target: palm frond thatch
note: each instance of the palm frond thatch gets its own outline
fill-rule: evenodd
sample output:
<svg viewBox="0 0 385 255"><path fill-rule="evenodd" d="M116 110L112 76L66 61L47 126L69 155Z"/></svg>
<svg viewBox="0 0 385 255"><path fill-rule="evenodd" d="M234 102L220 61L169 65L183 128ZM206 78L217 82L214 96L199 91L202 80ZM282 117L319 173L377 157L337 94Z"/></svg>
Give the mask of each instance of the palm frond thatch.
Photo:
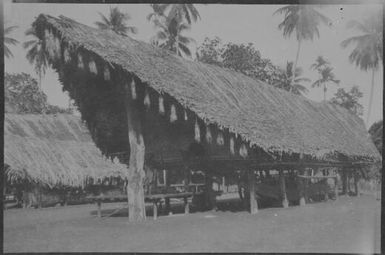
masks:
<svg viewBox="0 0 385 255"><path fill-rule="evenodd" d="M149 44L132 39L128 37L124 38L115 34L92 28L62 16L58 18L41 14L33 24L39 29L52 28L58 31L63 39L77 46L79 51L87 51L105 61L119 67L122 71L134 74L143 82L160 94L166 94L178 101L183 107L192 111L207 124L213 124L241 135L242 139L251 146L257 146L267 151L303 152L305 154L318 156L322 154L337 152L354 159L379 159L380 155L369 138L362 120L358 117L351 114L346 110L329 103L317 103L300 96L297 96L246 76L240 73L215 66L186 60Z"/></svg>
<svg viewBox="0 0 385 255"><path fill-rule="evenodd" d="M6 114L4 122L4 163L9 167L6 173L8 179L14 179L17 177L43 183L50 185L61 184L75 186L81 186L87 177L93 177L95 180L110 176L123 176L125 172L126 166L122 164L105 159L99 150L94 144L88 131L79 118L75 116L67 114L55 115L36 115L30 114L24 115L10 114Z"/></svg>

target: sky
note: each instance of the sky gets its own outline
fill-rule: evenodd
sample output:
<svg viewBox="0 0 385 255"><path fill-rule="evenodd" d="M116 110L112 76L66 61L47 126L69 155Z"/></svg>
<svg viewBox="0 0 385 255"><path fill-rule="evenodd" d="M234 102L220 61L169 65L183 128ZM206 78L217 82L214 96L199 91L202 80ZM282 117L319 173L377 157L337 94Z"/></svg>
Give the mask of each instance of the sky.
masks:
<svg viewBox="0 0 385 255"><path fill-rule="evenodd" d="M287 61L294 61L298 42L294 38L284 39L278 25L284 17L280 15L272 15L281 5L231 5L211 4L203 5L195 4L202 18L184 35L195 38L196 44L190 47L194 48L200 45L206 37L213 38L217 36L225 43L253 43L255 48L261 52L262 57L271 59L274 64L283 67ZM317 72L309 68L319 54L325 57L331 62L337 78L341 81L339 86L331 84L328 88L326 98L330 99L339 88L350 89L353 85L357 85L364 95L360 102L364 107L364 120L367 113L371 80L371 72L364 72L349 62L348 57L352 48L342 49L340 43L345 39L358 34L353 30L346 29L346 23L353 19L361 20L383 5L322 5L319 11L331 19L332 24L320 27L320 38L302 43L298 64L304 71L303 77L311 78L312 82L305 84L310 92L305 96L314 101L323 101L323 90L319 88L311 88L311 84L318 78ZM110 6L117 5L99 4L49 4L39 3L35 4L19 3L13 3L8 0L4 2L4 26L19 26L11 36L22 43L28 39L24 34L34 20L40 13L49 14L55 16L64 15L86 25L95 27L94 22L100 20L99 13L108 14ZM118 4L121 11L128 13L131 17L129 25L138 27L138 34L131 36L138 40L148 42L155 32L152 24L147 21L146 17L152 10L148 4ZM69 99L67 95L63 92L57 75L53 70L48 69L42 81L42 89L47 95L49 104L67 107ZM26 51L19 45L10 47L15 58L9 59L5 58L5 71L10 73L23 72L29 73L37 78L32 66L28 63L25 57ZM367 127L376 121L382 119L383 71L382 64L375 75L375 84L372 111Z"/></svg>

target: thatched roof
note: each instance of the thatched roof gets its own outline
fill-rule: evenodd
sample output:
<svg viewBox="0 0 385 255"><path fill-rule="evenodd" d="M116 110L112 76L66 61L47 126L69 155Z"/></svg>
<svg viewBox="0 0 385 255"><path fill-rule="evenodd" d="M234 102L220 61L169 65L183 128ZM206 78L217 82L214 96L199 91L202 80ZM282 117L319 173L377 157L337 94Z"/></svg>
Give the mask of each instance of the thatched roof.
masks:
<svg viewBox="0 0 385 255"><path fill-rule="evenodd" d="M78 117L69 114L51 115L35 115L31 114L25 115L5 114L4 125L4 163L10 166L9 177L22 176L49 185L61 184L75 186L81 186L87 177L91 177L95 180L109 176L124 176L126 167L117 160L112 161L104 158L99 149L95 146L87 129Z"/></svg>
<svg viewBox="0 0 385 255"><path fill-rule="evenodd" d="M165 94L173 98L183 106L193 112L206 123L214 124L242 137L250 146L257 146L268 152L302 153L320 158L332 154L341 154L352 160L379 159L380 155L371 141L362 120L341 107L326 103L319 103L311 101L301 96L297 96L246 76L240 73L215 66L183 59L146 43L117 35L112 32L95 29L62 16L58 18L41 14L34 24L41 38L44 39L44 30L48 29L54 31L55 35L77 52L89 52L96 56L109 65L112 70L122 70L136 76L143 83L161 94Z"/></svg>

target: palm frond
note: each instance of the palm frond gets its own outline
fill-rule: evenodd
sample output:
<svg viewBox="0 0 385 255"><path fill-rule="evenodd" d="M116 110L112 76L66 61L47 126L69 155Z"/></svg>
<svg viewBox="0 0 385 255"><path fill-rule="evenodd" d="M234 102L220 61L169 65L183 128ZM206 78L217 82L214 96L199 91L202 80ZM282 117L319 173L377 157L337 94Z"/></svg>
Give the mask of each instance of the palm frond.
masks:
<svg viewBox="0 0 385 255"><path fill-rule="evenodd" d="M4 34L6 35L10 33L17 28L19 27L17 26L9 26L11 27L6 27L4 30Z"/></svg>

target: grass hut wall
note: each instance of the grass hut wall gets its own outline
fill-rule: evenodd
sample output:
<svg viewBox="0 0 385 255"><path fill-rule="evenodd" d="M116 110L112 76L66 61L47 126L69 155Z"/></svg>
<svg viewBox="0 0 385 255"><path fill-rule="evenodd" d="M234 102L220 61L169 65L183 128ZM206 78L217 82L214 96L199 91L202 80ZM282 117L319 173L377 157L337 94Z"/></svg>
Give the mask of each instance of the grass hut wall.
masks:
<svg viewBox="0 0 385 255"><path fill-rule="evenodd" d="M5 114L4 129L4 162L10 169L7 173L9 179L16 178L26 178L35 182L53 186L57 184L73 186L82 186L87 178L91 177L95 180L101 179L112 176L125 176L126 172L126 165L105 158L100 151L95 145L88 130L79 117L67 114L51 115L37 115L29 114L25 115L9 114Z"/></svg>
<svg viewBox="0 0 385 255"><path fill-rule="evenodd" d="M184 59L146 43L118 35L111 31L101 30L84 25L63 16L58 18L41 14L33 25L46 50L57 45L50 43L52 37L59 38L61 43L60 50L69 49L70 56L52 57L49 62L57 72L64 88L76 102L83 118L92 132L95 143L106 154L129 150L130 158L130 172L136 172L131 179L140 180L143 175L143 163L150 157L156 161L164 162L172 158L180 158L188 152L193 156L203 156L209 161L215 158L229 159L235 162L243 162L250 159L261 160L262 156L273 160L286 154L296 156L298 161L300 153L313 160L332 159L336 160L363 161L379 160L380 156L370 139L362 120L344 109L329 103L317 103L274 87L231 70ZM94 72L86 68L91 60L100 71L106 65L110 66L108 79L104 79L103 72ZM215 139L221 137L219 144L215 142L208 143L206 137L206 127L210 125L210 135ZM132 185L137 186L136 195L141 195L140 185L135 180ZM45 33L48 29L50 37L45 38ZM230 136L235 138L230 144ZM144 103L146 97L147 111ZM137 156L145 153L145 157Z"/></svg>

